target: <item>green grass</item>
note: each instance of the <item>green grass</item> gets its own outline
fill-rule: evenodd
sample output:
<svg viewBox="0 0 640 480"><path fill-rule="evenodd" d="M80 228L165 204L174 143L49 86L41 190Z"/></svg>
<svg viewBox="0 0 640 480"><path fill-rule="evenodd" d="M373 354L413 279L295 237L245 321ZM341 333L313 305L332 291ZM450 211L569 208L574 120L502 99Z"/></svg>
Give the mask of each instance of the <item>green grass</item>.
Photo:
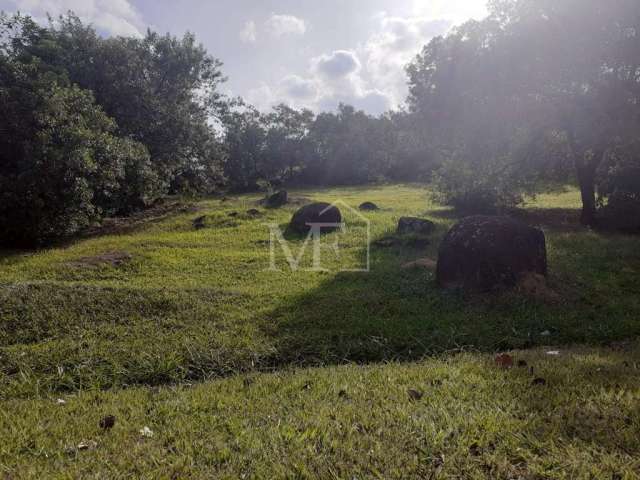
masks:
<svg viewBox="0 0 640 480"><path fill-rule="evenodd" d="M325 249L323 259L330 272L290 271L280 253L277 263L281 271L269 271L269 224L286 225L296 207L264 211L265 217L253 219L242 213L255 206L256 196L198 202L199 212L180 213L121 235L106 235L39 252L0 252L0 415L0 438L0 475L23 477L104 477L125 469L133 477L206 477L211 472L236 478L244 472L251 477L402 478L428 476L436 455L445 454L444 472L476 478L517 478L520 470L531 478L610 478L615 469L633 479L633 453L637 453L638 411L630 402L638 396L637 370L620 368L621 355L600 349L553 363L559 369L549 389L526 389L531 379L523 372L495 372L481 353L452 358L447 351L491 352L547 346L589 345L596 348L640 335L640 239L621 235L603 235L577 227L579 196L574 190L540 196L527 207L526 218L544 228L548 242L551 288L561 295L561 302L549 303L511 293L474 296L438 291L431 272L401 269L403 263L425 257L437 258L438 243L455 220L451 212L430 203L428 193L418 186L292 191L293 196L358 205L364 201L375 201L383 210L367 214L374 240L392 235L400 215L426 216L439 224L430 246L416 249L409 242L391 247L372 247L370 273L339 272L362 265L366 258L365 225L345 208L350 233L324 236L325 245L339 243L340 258ZM421 404L406 403L406 386L433 371L451 380L450 388L433 390ZM134 259L121 267L79 268L71 262L110 251L128 251ZM600 445L586 435L605 436L593 430L613 421L612 398L622 394L619 415L631 418L631 424L616 431ZM111 434L97 438L97 417L111 411L123 420ZM463 454L473 436L497 449L475 459ZM95 438L100 447L94 451L68 454L64 446ZM585 369L593 362L610 365L612 379ZM203 214L209 215L209 228L195 232L190 221ZM159 435L141 442L136 432L146 423ZM369 419L373 424L365 437L353 426ZM344 384L351 400L344 402L334 394ZM308 376L319 386L300 394ZM52 402L61 395L70 400L63 409ZM389 366L339 367L344 364L385 364ZM304 240L293 238L291 244L295 253ZM301 265L311 266L310 248ZM256 378L255 386L247 389L242 382ZM322 368L291 373L290 368ZM577 474L561 476L564 466ZM504 419L504 435L496 433Z"/></svg>
<svg viewBox="0 0 640 480"><path fill-rule="evenodd" d="M66 405L58 405L53 399L5 401L0 418L0 434L6 441L0 443L0 471L12 478L141 478L152 479L195 478L285 478L482 479L636 479L640 477L640 406L639 373L640 349L637 345L626 351L572 349L552 358L544 350L514 353L516 360L526 360L528 368L497 369L490 356L465 354L409 364L392 363L380 366L346 366L242 376L197 385L160 388L135 388L111 392L88 392L64 397ZM115 427L106 433L98 425L105 414L117 417ZM420 400L411 400L409 389L425 394ZM546 386L532 386L534 377L546 379ZM142 437L139 431L148 426L154 436ZM79 450L81 443L90 449Z"/></svg>

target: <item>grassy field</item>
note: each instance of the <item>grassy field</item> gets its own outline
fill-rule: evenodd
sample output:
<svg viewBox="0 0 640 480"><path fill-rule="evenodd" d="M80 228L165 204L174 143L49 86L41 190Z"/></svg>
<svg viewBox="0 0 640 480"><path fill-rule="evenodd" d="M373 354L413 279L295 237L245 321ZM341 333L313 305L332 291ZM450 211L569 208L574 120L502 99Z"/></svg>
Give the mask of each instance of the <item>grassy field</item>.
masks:
<svg viewBox="0 0 640 480"><path fill-rule="evenodd" d="M511 293L474 296L438 291L430 271L401 269L404 263L424 257L437 258L438 243L455 219L449 211L430 203L425 189L409 186L293 192L292 196L357 205L374 200L383 210L367 214L373 241L391 236L401 215L425 216L439 224L429 246L417 246L410 238L392 246L372 245L370 273L339 271L366 265L366 229L362 219L345 208L349 231L325 236L327 272L291 271L280 253L276 261L280 271L270 271L269 224L286 225L296 207L263 211L264 217L254 218L243 212L256 206L257 196L196 202L195 206L143 222L126 232L103 235L40 252L0 252L0 439L0 474L10 478L144 478L372 478L638 478L640 442L638 347L634 343L622 351L606 347L640 335L640 238L596 233L577 227L579 197L575 191L539 196L521 215L547 232L551 287L559 297L554 302ZM534 349L517 355L536 367L501 371L490 362L494 351ZM132 256L125 264L93 267L87 258L116 251ZM119 419L111 432L101 432L97 422L108 413ZM208 228L194 231L192 219L207 214ZM539 346L561 350L561 357L549 357ZM426 394L413 402L406 390L413 388ZM139 430L147 425L155 434L142 439ZM530 385L537 375L548 380L545 386ZM294 254L304 240L292 238ZM301 263L311 265L310 248ZM339 258L327 247L338 244Z"/></svg>

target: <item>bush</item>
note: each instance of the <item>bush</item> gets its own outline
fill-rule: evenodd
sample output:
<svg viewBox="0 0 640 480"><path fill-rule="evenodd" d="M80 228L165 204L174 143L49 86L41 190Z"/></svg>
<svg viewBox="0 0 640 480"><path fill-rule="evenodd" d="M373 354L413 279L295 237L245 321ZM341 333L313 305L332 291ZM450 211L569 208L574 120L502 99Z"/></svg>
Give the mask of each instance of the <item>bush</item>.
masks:
<svg viewBox="0 0 640 480"><path fill-rule="evenodd" d="M468 214L495 214L507 209L513 208L524 202L524 192L520 185L511 179L504 169L501 173L491 173L501 169L491 169L456 158L452 158L445 161L433 174L432 183L433 199L440 204L451 206L459 213Z"/></svg>
<svg viewBox="0 0 640 480"><path fill-rule="evenodd" d="M105 215L129 209L133 205L145 205L157 194L159 181L149 170L149 157L145 148L138 143L114 137L116 125L95 103L91 93L68 85L64 78L49 72L40 72L37 65L13 62L4 57L0 61L0 109L3 113L0 123L0 220L0 244L24 247L39 246L76 233Z"/></svg>
<svg viewBox="0 0 640 480"><path fill-rule="evenodd" d="M611 153L601 167L598 173L598 202L600 207L599 220L600 225L606 228L632 233L640 233L640 144L636 143L630 145L620 146Z"/></svg>

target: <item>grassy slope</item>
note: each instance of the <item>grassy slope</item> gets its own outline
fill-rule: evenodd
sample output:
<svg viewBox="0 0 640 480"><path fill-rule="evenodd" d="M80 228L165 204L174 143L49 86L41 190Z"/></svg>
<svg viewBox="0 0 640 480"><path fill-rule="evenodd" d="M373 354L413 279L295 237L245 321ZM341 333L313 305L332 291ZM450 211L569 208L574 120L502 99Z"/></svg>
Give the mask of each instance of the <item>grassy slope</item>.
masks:
<svg viewBox="0 0 640 480"><path fill-rule="evenodd" d="M421 250L408 247L373 248L371 274L288 272L269 272L268 222L287 223L293 208L268 212L266 219L230 219L226 214L251 208L255 199L248 197L227 203L212 201L202 203L203 212L212 215L212 228L195 232L190 223L197 214L182 214L129 235L101 237L35 254L5 256L0 262L0 396L21 396L50 391L74 391L82 388L164 383L215 377L256 368L264 369L291 364L302 365L417 359L423 355L469 346L489 351L533 346L549 341L539 333L550 330L556 343L602 343L640 334L640 298L636 281L640 262L639 240L620 236L606 237L583 231L548 231L552 285L564 295L561 305L545 305L518 297L470 299L437 291L430 272L400 270L402 262L426 256L436 257L438 243L453 220L428 202L426 193L418 188L388 187L368 190L344 189L304 192L315 199L342 200L354 205L372 199L386 210L370 214L374 239L392 233L400 215L426 213L440 224L432 246ZM120 268L80 269L67 264L84 256L122 249L134 255L134 262ZM362 228L341 239L341 260L335 259L332 267L357 265L363 258ZM576 193L539 199L543 207L568 208L578 206Z"/></svg>
<svg viewBox="0 0 640 480"><path fill-rule="evenodd" d="M347 366L233 377L191 387L143 388L66 396L67 405L58 405L51 399L7 401L0 412L0 438L11 440L0 443L0 479L5 471L9 478L145 478L149 479L218 478L304 478L464 479L483 478L518 479L640 479L640 391L638 386L640 347L625 351L566 349L557 358L538 350L514 354L534 367L536 376L546 379L546 386L533 386L529 368L497 369L490 356L465 354L409 364L394 363L377 367ZM116 415L116 426L105 433L97 426L103 415ZM424 393L422 400L412 401L407 393L410 388ZM147 426L154 435L145 439L138 432ZM89 450L76 449L83 442Z"/></svg>
<svg viewBox="0 0 640 480"><path fill-rule="evenodd" d="M435 257L439 240L453 221L445 211L429 204L423 189L396 186L377 189L339 189L299 193L320 200L342 200L353 205L372 199L384 209L369 215L374 239L390 234L401 215L426 215L440 224L432 245L423 250L409 247L373 248L371 273L268 272L268 222L287 223L293 208L267 212L264 219L230 218L226 214L254 207L255 198L201 202L202 213L181 214L128 235L101 237L34 254L0 255L0 397L3 401L0 437L14 439L0 447L0 472L34 472L39 468L101 469L139 468L153 479L171 463L180 471L254 472L262 464L273 473L315 471L330 478L334 462L338 477L362 467L364 476L375 475L375 468L392 478L402 464L413 472L440 451L457 459L444 465L453 473L474 463L478 477L490 467L534 472L549 467L552 476L558 476L564 461L585 462L582 473L598 467L632 471L631 457L639 449L629 432L637 432L637 370L620 368L621 357L609 352L558 365L552 390L524 390L531 379L524 373L505 374L487 370L485 357L434 360L418 366L351 367L258 377L256 389L243 387L243 376L202 385L193 390L139 388L102 394L84 393L61 409L50 398L88 389L144 384L150 386L214 378L240 372L343 363L411 360L461 347L492 351L548 344L606 343L640 334L637 273L640 269L639 239L564 228L565 218L575 218L578 198L575 192L540 197L529 213L547 224L552 286L564 297L560 304L548 305L512 295L469 298L437 291L429 272L400 270L401 263L425 256ZM442 416L433 414L433 403L406 404L406 384L415 383L433 369L453 378L450 388L436 390ZM112 411L124 420L112 436L99 438L100 448L85 458L65 455L63 446L96 436L98 415ZM131 252L134 262L119 268L79 269L67 264L79 258L115 250ZM352 236L340 239L342 256L331 265L357 266L363 259L362 229L354 228ZM502 451L482 455L482 463L464 454L473 435ZM607 424L616 427L601 447L586 434ZM204 212L212 217L212 228L194 232L190 220ZM151 441L140 442L136 432L144 422L162 432ZM356 389L345 404L334 395L341 384ZM299 386L312 376L319 386L300 398ZM585 361L609 365L607 376L583 367ZM361 439L358 425L369 419L373 430ZM269 411L275 411L283 423L269 423ZM496 433L501 420L508 419L503 436ZM350 441L341 449L340 428ZM494 436L482 437L482 428ZM621 403L615 413L611 402ZM452 431L456 440L444 439Z"/></svg>

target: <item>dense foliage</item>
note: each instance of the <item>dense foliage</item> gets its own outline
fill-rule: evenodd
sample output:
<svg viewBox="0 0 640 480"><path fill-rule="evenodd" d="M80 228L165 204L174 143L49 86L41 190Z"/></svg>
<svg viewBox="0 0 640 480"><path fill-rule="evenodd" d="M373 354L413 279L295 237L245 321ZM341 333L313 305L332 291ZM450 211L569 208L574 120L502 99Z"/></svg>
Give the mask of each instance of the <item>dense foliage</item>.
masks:
<svg viewBox="0 0 640 480"><path fill-rule="evenodd" d="M1 17L0 28L0 162L0 243L14 245L37 245L72 235L107 215L124 214L149 205L162 194L180 189L212 190L221 178L222 148L209 119L221 103L216 89L221 79L218 63L188 35L182 40L150 33L143 39L119 38L103 39L72 15L46 27L38 26L29 17Z"/></svg>
<svg viewBox="0 0 640 480"><path fill-rule="evenodd" d="M263 113L241 102L234 105L225 116L227 158L225 172L232 188L240 191L256 189L262 184L275 185L282 184L313 185L346 185L363 184L387 180L412 180L427 179L432 165L425 145L416 140L414 131L407 123L405 114L393 113L376 118L347 105L340 105L336 112L324 112L317 115L307 109L297 110L285 105L278 105L269 113Z"/></svg>
<svg viewBox="0 0 640 480"><path fill-rule="evenodd" d="M490 164L503 163L506 171L515 166L519 177L530 180L510 184L511 192L516 199L531 180L543 180L547 172L556 172L558 161L571 167L581 190L583 205L582 222L591 225L596 224L596 186L598 169L619 145L627 145L638 138L640 115L640 70L637 63L640 52L640 4L633 0L495 0L490 3L490 16L483 21L466 23L443 38L435 38L408 68L410 92L409 107L419 126L432 144L451 160L469 166L480 175ZM468 182L462 190L454 186L462 180L456 175L441 175L439 185L449 203L454 204L467 195L476 195L479 182ZM480 182L482 196L491 196L495 182ZM453 190L459 191L454 195L446 195Z"/></svg>

